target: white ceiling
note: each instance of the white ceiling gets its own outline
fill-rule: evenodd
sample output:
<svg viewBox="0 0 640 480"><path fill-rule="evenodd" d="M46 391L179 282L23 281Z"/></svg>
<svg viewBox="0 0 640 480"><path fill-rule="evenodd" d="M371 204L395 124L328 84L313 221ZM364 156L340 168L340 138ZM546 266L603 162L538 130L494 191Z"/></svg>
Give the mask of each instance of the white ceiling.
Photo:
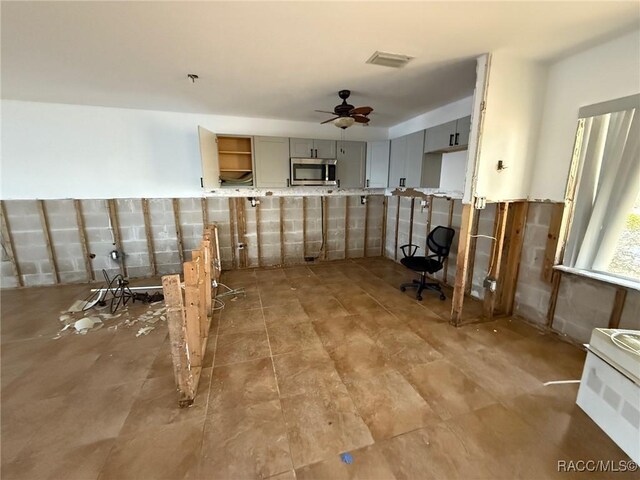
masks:
<svg viewBox="0 0 640 480"><path fill-rule="evenodd" d="M2 2L2 97L10 99L272 118L318 122L327 118L313 109L331 110L339 102L337 91L344 88L352 90L351 104L374 106L373 126L389 126L423 112L472 94L475 77L475 57L482 53L506 48L518 54L544 62L639 25L640 9L638 2L196 2ZM375 50L403 53L416 58L401 71L364 63ZM186 77L187 73L197 73L201 78L194 86Z"/></svg>

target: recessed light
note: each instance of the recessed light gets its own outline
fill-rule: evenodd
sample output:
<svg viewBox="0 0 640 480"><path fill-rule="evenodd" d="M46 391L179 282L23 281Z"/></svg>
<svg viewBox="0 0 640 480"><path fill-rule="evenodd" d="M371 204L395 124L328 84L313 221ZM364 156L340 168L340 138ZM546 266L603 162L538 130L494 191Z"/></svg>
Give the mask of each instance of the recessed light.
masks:
<svg viewBox="0 0 640 480"><path fill-rule="evenodd" d="M407 55L401 54L397 54L386 52L376 51L366 62L366 63L389 67L394 68L399 68L403 67L413 59L413 57Z"/></svg>

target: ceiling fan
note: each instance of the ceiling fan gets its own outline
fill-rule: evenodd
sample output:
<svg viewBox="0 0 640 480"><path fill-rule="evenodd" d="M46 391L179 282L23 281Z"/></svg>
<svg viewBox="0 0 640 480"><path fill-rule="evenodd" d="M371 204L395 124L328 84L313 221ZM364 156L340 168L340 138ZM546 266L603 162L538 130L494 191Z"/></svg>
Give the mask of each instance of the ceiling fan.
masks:
<svg viewBox="0 0 640 480"><path fill-rule="evenodd" d="M350 90L342 90L337 93L343 102L335 107L333 112L319 110L315 110L316 112L333 114L336 116L320 123L323 124L333 122L336 127L345 129L357 122L366 126L370 120L368 116L374 109L368 106L356 107L347 103L347 99L351 94Z"/></svg>

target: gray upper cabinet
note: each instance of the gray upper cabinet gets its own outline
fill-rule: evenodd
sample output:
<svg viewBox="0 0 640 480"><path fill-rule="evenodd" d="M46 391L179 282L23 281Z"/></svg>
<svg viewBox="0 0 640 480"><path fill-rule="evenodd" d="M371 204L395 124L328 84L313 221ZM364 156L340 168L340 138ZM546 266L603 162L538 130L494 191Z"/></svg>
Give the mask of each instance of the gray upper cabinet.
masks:
<svg viewBox="0 0 640 480"><path fill-rule="evenodd" d="M200 126L199 125L198 132L201 158L203 175L201 181L201 186L207 191L219 188L221 184L220 177L220 170L217 139L216 134Z"/></svg>
<svg viewBox="0 0 640 480"><path fill-rule="evenodd" d="M405 171L405 178L404 187L419 187L421 183L421 176L423 160L425 130L420 130L422 131L415 132L407 136L407 153Z"/></svg>
<svg viewBox="0 0 640 480"><path fill-rule="evenodd" d="M424 140L424 130L391 140L390 154L389 175L389 182L388 186L391 188L400 187L420 187L423 158Z"/></svg>
<svg viewBox="0 0 640 480"><path fill-rule="evenodd" d="M255 160L256 170L256 187L285 187L289 186L289 163L290 165L289 139L285 137L254 137Z"/></svg>
<svg viewBox="0 0 640 480"><path fill-rule="evenodd" d="M407 136L404 136L391 140L390 147L389 179L388 186L391 188L400 187L404 181L407 149Z"/></svg>
<svg viewBox="0 0 640 480"><path fill-rule="evenodd" d="M382 141L368 142L366 156L366 173L365 188L387 188L389 179L390 144L390 140Z"/></svg>
<svg viewBox="0 0 640 480"><path fill-rule="evenodd" d="M467 116L456 120L432 127L426 130L426 137L424 145L424 153L439 152L456 151L465 149L468 144L471 121L471 117Z"/></svg>
<svg viewBox="0 0 640 480"><path fill-rule="evenodd" d="M333 159L337 158L336 147L336 141L332 140L314 140L315 157L318 158Z"/></svg>
<svg viewBox="0 0 640 480"><path fill-rule="evenodd" d="M321 140L294 138L290 138L290 156L294 158L321 158L336 159L336 140Z"/></svg>
<svg viewBox="0 0 640 480"><path fill-rule="evenodd" d="M426 138L424 152L431 152L443 150L453 147L456 130L456 120L432 127L426 130Z"/></svg>
<svg viewBox="0 0 640 480"><path fill-rule="evenodd" d="M457 136L455 140L457 142L456 145L464 146L468 146L471 126L471 115L464 117L457 120L456 131Z"/></svg>
<svg viewBox="0 0 640 480"><path fill-rule="evenodd" d="M312 158L313 156L314 143L313 139L290 138L290 156L294 158Z"/></svg>
<svg viewBox="0 0 640 480"><path fill-rule="evenodd" d="M366 155L366 143L354 141L339 141L337 144L337 163L336 174L340 188L364 188L364 182ZM320 150L318 150L318 157L320 158Z"/></svg>

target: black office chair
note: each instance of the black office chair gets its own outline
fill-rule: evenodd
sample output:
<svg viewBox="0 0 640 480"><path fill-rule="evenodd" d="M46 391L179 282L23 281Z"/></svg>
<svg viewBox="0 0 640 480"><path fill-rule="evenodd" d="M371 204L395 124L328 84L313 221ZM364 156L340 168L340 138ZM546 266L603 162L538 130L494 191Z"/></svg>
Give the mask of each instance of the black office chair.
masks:
<svg viewBox="0 0 640 480"><path fill-rule="evenodd" d="M420 279L400 285L400 290L404 292L408 288L417 288L417 292L416 296L417 300L422 300L422 291L426 289L435 291L440 293L440 300L444 301L446 298L438 282L427 282L427 274L433 274L441 270L444 265L444 261L448 256L455 233L455 229L439 226L430 231L426 241L428 250L434 252L434 255L422 256L414 256L419 246L412 244L404 245L400 247L405 257L400 260L404 266L416 272L420 272Z"/></svg>

